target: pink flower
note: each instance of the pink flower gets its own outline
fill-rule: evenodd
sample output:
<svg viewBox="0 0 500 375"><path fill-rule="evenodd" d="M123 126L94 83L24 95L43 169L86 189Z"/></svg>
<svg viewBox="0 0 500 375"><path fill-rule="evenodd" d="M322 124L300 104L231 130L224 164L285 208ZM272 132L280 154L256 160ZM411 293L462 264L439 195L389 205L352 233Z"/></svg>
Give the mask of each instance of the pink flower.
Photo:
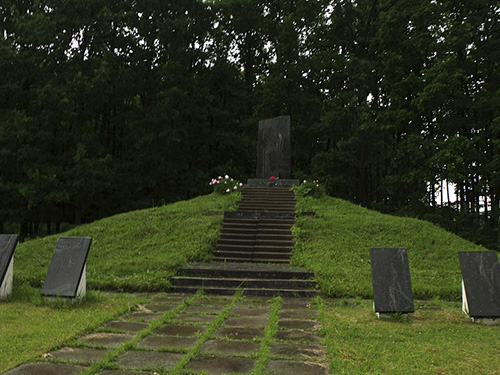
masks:
<svg viewBox="0 0 500 375"><path fill-rule="evenodd" d="M234 186L233 189L233 190L237 190L238 188L238 186Z"/></svg>
<svg viewBox="0 0 500 375"><path fill-rule="evenodd" d="M276 178L275 176L272 176L268 179L273 180L277 179Z"/></svg>

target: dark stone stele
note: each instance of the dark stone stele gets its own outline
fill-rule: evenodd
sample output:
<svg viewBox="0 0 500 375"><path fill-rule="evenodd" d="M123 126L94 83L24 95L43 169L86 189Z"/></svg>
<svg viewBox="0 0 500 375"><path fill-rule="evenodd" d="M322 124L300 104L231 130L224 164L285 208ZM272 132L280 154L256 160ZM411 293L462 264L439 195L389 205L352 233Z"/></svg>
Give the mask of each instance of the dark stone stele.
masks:
<svg viewBox="0 0 500 375"><path fill-rule="evenodd" d="M281 179L290 179L291 175L291 157L290 134L290 116L283 116L279 117L261 120L260 119L258 129L258 147L257 170L257 179L269 179L272 175Z"/></svg>
<svg viewBox="0 0 500 375"><path fill-rule="evenodd" d="M89 237L60 237L57 243L42 290L42 295L49 297L60 297L75 298L85 266L92 239Z"/></svg>
<svg viewBox="0 0 500 375"><path fill-rule="evenodd" d="M500 268L496 251L462 251L458 253L468 306L469 316L476 318L495 318L500 317Z"/></svg>
<svg viewBox="0 0 500 375"><path fill-rule="evenodd" d="M414 305L407 253L405 248L370 248L374 303L374 310L378 313L414 313Z"/></svg>
<svg viewBox="0 0 500 375"><path fill-rule="evenodd" d="M4 235L0 235L0 285L2 284L6 275L9 266L13 256L18 240L18 235L6 235L2 234Z"/></svg>

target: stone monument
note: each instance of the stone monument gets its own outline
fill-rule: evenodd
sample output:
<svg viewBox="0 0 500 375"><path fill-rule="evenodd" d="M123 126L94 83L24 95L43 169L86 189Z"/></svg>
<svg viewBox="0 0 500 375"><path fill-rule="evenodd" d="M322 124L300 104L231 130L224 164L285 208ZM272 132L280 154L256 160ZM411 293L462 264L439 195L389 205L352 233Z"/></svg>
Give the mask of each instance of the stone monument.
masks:
<svg viewBox="0 0 500 375"><path fill-rule="evenodd" d="M291 155L290 132L290 116L282 116L274 118L259 120L258 132L257 167L255 179L249 179L247 185L250 186L279 186L290 187L294 185L298 185L300 181L291 179ZM274 179L270 180L271 176Z"/></svg>
<svg viewBox="0 0 500 375"><path fill-rule="evenodd" d="M60 237L57 243L42 290L42 295L49 297L60 297L72 299L83 298L86 293L86 261L92 240L90 237Z"/></svg>
<svg viewBox="0 0 500 375"><path fill-rule="evenodd" d="M5 299L12 293L13 277L13 273L14 253L18 240L18 235L0 235L0 300Z"/></svg>
<svg viewBox="0 0 500 375"><path fill-rule="evenodd" d="M374 302L374 310L379 318L387 317L395 313L414 313L414 305L407 253L405 248L370 248Z"/></svg>
<svg viewBox="0 0 500 375"><path fill-rule="evenodd" d="M462 308L464 313L470 316L473 322L490 325L496 325L500 324L500 268L496 251L462 251L458 253L462 275Z"/></svg>

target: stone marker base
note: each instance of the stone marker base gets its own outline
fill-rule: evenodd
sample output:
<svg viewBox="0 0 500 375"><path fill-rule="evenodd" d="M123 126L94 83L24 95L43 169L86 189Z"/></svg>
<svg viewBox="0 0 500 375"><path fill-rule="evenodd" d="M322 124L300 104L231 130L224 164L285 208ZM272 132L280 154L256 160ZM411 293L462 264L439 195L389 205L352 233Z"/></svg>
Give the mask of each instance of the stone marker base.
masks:
<svg viewBox="0 0 500 375"><path fill-rule="evenodd" d="M76 301L80 300L85 297L86 293L86 265L85 265L79 282L75 297L55 296L45 296L45 300L49 302L49 303L64 302L73 303Z"/></svg>
<svg viewBox="0 0 500 375"><path fill-rule="evenodd" d="M479 324L490 326L495 326L500 325L500 317L494 318L479 318L471 317L471 321L474 323Z"/></svg>
<svg viewBox="0 0 500 375"><path fill-rule="evenodd" d="M12 257L3 280L0 280L1 281L0 292L0 300L6 299L6 298L10 296L12 292L13 278L13 264L14 260L13 257Z"/></svg>

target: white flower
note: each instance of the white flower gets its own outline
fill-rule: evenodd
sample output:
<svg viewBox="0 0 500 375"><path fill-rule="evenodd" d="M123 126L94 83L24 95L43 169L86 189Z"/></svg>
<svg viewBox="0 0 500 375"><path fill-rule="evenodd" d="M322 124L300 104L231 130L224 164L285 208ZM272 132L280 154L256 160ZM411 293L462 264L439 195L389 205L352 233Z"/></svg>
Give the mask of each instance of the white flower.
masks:
<svg viewBox="0 0 500 375"><path fill-rule="evenodd" d="M303 183L306 183L308 181L304 180L303 179Z"/></svg>
<svg viewBox="0 0 500 375"><path fill-rule="evenodd" d="M227 175L225 175L225 179L229 179L229 176Z"/></svg>
<svg viewBox="0 0 500 375"><path fill-rule="evenodd" d="M241 188L243 185L243 183L240 182L239 185Z"/></svg>
<svg viewBox="0 0 500 375"><path fill-rule="evenodd" d="M233 190L237 190L238 188L239 187L235 185L233 188Z"/></svg>
<svg viewBox="0 0 500 375"><path fill-rule="evenodd" d="M226 193L229 193L230 191L230 189L228 189L227 188Z"/></svg>

